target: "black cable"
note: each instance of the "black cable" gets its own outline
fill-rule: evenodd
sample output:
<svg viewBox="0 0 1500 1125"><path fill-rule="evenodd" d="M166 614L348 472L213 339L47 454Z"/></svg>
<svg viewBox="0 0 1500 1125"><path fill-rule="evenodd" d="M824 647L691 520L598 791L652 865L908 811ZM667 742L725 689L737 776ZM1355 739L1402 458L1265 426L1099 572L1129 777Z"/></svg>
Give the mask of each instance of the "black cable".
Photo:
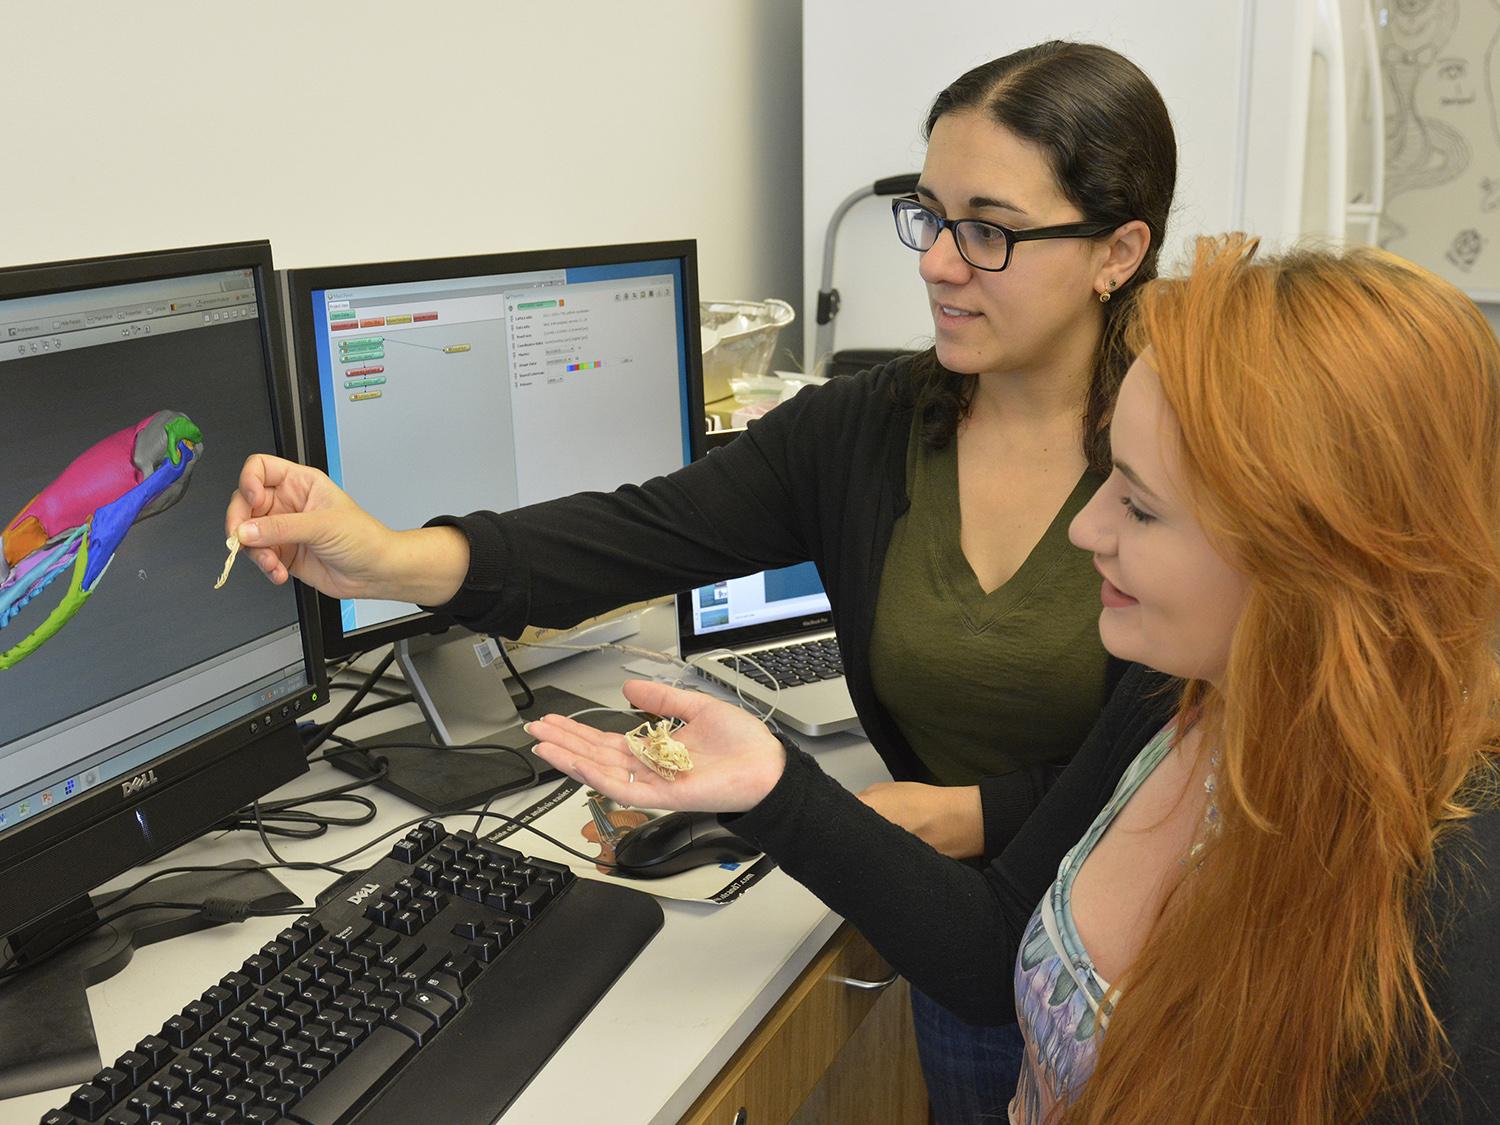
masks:
<svg viewBox="0 0 1500 1125"><path fill-rule="evenodd" d="M492 811L487 804L479 813L479 819L488 816L500 819L516 827L530 832L572 856L589 863L612 868L622 867L623 865L601 861L597 856L591 856L566 844L528 823L523 822L519 818ZM654 864L640 866L656 866ZM662 862L669 857L663 857Z"/></svg>
<svg viewBox="0 0 1500 1125"><path fill-rule="evenodd" d="M650 869L673 858L665 855L653 862L628 865L605 861L596 856L592 856L560 841L531 824L505 814L491 811L487 804L479 815L498 818L539 837L572 856L593 865L616 869L631 870L639 870Z"/></svg>
<svg viewBox="0 0 1500 1125"><path fill-rule="evenodd" d="M107 925L128 914L148 909L178 909L194 911L201 910L202 904L163 902L149 902L129 906L109 915L99 917L95 922L49 950L38 958L23 965L19 963L21 954L13 949L4 961L0 961L0 981L7 980L47 961L78 943L101 927Z"/></svg>
<svg viewBox="0 0 1500 1125"><path fill-rule="evenodd" d="M427 812L402 822L382 832L357 848L323 863L296 863L277 856L278 864L290 868L320 868L339 871L340 875L348 874L336 867L379 845L388 838L413 826L446 815L463 815L467 810L453 810L446 813ZM618 864L600 864L599 858L582 852L514 816L494 811L489 806L496 798L492 797L478 813L479 819L492 818L528 831L567 853L583 861L608 867L623 866ZM269 841L263 841L273 856L277 854L269 846Z"/></svg>
<svg viewBox="0 0 1500 1125"><path fill-rule="evenodd" d="M347 876L348 872L332 863L313 861L289 861L279 854L271 843L264 824L261 813L260 802L252 802L251 808L254 814L255 826L263 846L276 863L293 870L311 870L320 869L329 871L339 876Z"/></svg>
<svg viewBox="0 0 1500 1125"><path fill-rule="evenodd" d="M394 660L395 653L393 649L359 685L352 688L353 694L329 721L314 729L304 740L305 751L310 755L342 725L412 701L414 697L410 691L399 692L393 689L380 687L378 683ZM500 638L491 636L509 673L523 693L522 701L513 701L519 710L530 708L536 703L535 693L516 667L509 652ZM383 696L382 701L363 707L358 707L359 702L371 693ZM366 654L362 653L350 659L349 664ZM532 783L536 782L536 771L532 768ZM351 685L329 685L345 688Z"/></svg>
<svg viewBox="0 0 1500 1125"><path fill-rule="evenodd" d="M363 753L363 747L356 741L340 735L332 733L328 735L327 741L335 743L342 748L337 750L325 749L321 754L307 759L310 765L329 760L330 758L356 752Z"/></svg>
<svg viewBox="0 0 1500 1125"><path fill-rule="evenodd" d="M352 790L372 784L384 778L389 772L388 762L379 758L373 765L374 772L370 776L324 790L296 797L291 797L268 803L260 802L262 816L299 810L299 806L333 802L353 804L366 811L357 818L330 816L322 817L332 826L356 826L370 822L373 803L369 798L354 794ZM221 823L226 828L231 826Z"/></svg>
<svg viewBox="0 0 1500 1125"><path fill-rule="evenodd" d="M131 913L156 909L174 909L204 914L222 921L242 921L247 918L306 913L309 908L305 904L294 908L257 909L246 903L230 900L236 908L232 917L217 918L207 903L186 903L159 901L133 904L107 915L102 915L92 924L55 946L39 957L24 964L19 964L20 954L13 949L4 961L0 961L0 982L8 980L48 961L83 941L97 930ZM254 868L205 868L201 870L223 870L231 872ZM152 878L166 874L165 870Z"/></svg>
<svg viewBox="0 0 1500 1125"><path fill-rule="evenodd" d="M377 713L413 702L414 696L408 692L387 697L379 701L357 709L346 716L342 722L346 724Z"/></svg>
<svg viewBox="0 0 1500 1125"><path fill-rule="evenodd" d="M382 757L372 761L370 776L311 793L284 798L270 802L259 802L260 815L259 824L251 815L248 806L216 823L211 830L221 832L260 829L269 834L295 839L312 839L325 834L332 827L356 827L371 822L378 813L375 803L367 797L354 794L354 790L376 783L389 773L389 765ZM331 803L353 804L364 811L357 815L341 816L301 809L305 805ZM310 760L311 764L327 760L330 754L345 754L348 750L326 751ZM329 739L348 742L339 736L330 734Z"/></svg>
<svg viewBox="0 0 1500 1125"><path fill-rule="evenodd" d="M409 749L459 752L508 753L514 755L528 770L528 780L524 783L519 783L493 794L476 817L474 830L476 834L484 815L490 815L490 806L499 798L518 789L530 788L540 782L540 774L534 759L520 750L494 743L475 743L460 747L446 747L431 743L401 742L376 743L361 745L337 735L329 735L330 740L347 746L349 751L365 752L386 749ZM323 757L311 759L315 762L327 757L333 751L325 751Z"/></svg>
<svg viewBox="0 0 1500 1125"><path fill-rule="evenodd" d="M412 697L410 692L397 687L377 684L369 688L367 694L381 698L399 698L409 701ZM327 686L330 693L337 690L355 691L360 686L356 683L331 683Z"/></svg>
<svg viewBox="0 0 1500 1125"><path fill-rule="evenodd" d="M304 741L304 750L309 755L320 746L330 733L346 720L394 661L395 655L394 649L382 659L332 718L313 731Z"/></svg>
<svg viewBox="0 0 1500 1125"><path fill-rule="evenodd" d="M528 771L529 779L527 787L537 784L540 778L535 762L522 751L513 747L497 743L471 743L457 746L426 742L382 742L352 743L350 748L370 752L393 749L409 749L486 756L502 753L514 756L524 764Z"/></svg>
<svg viewBox="0 0 1500 1125"><path fill-rule="evenodd" d="M112 894L97 905L96 909L105 910L154 880L175 874L218 871L232 874L244 871L281 869L294 870L326 870L341 878L351 873L337 866L376 845L393 834L429 818L425 815L406 821L346 854L328 862L288 860L275 850L265 829L259 802L250 805L262 845L275 862L244 867L219 865L188 865L161 869ZM0 964L0 983L41 964L75 945L98 929L130 913L153 908L204 911L204 903L151 902L131 905L109 914L101 914L93 924L80 931L39 958L24 965L17 964L20 954L14 948ZM245 906L242 917L282 914L302 914L313 908L305 905L261 912ZM372 778L359 780L355 785L367 784ZM496 747L501 750L516 752L507 747ZM289 798L289 802L307 798Z"/></svg>
<svg viewBox="0 0 1500 1125"><path fill-rule="evenodd" d="M336 690L359 692L363 687L365 694L383 698L402 698L408 700L412 698L408 685L403 677L390 673L388 669L372 683L367 675L363 681L341 682L334 678L355 670L352 666L375 650L371 649L353 655L335 667L329 662L327 674L329 696Z"/></svg>
<svg viewBox="0 0 1500 1125"><path fill-rule="evenodd" d="M383 777L388 770L388 763L383 757L367 755L362 744L339 734L329 734L327 741L336 743L338 747L325 749L319 754L308 759L309 765L314 765L334 758L356 753L362 754L371 759L370 769L383 771L379 776ZM363 781L357 784L369 784L369 781ZM357 787L352 785L348 788Z"/></svg>
<svg viewBox="0 0 1500 1125"><path fill-rule="evenodd" d="M532 690L516 668L508 651L502 639L492 636L491 639L496 645L511 677L515 679L525 696L524 702L516 704L518 709L522 710L532 707L535 703L535 696Z"/></svg>
<svg viewBox="0 0 1500 1125"><path fill-rule="evenodd" d="M491 796L476 814L474 824L472 831L477 835L481 827L484 817L491 812L491 806L504 794L496 793Z"/></svg>
<svg viewBox="0 0 1500 1125"><path fill-rule="evenodd" d="M373 820L375 805L366 798L346 796L352 790L377 781L388 773L388 762L370 752L383 749L444 750L461 753L505 753L515 756L528 770L527 788L538 783L539 773L535 760L516 748L496 743L477 743L459 747L442 747L429 743L401 742L359 744L333 733L333 728L347 719L354 706L394 659L394 651L382 661L334 718L319 728L316 739L308 744L308 754L324 741L333 741L344 747L308 759L313 763L350 752L360 752L372 759L373 775L331 789L268 803L254 802L250 807L261 843L275 862L244 867L217 865L190 865L161 869L100 901L95 908L103 910L153 881L174 874L217 871L229 873L253 870L327 870L342 879L354 874L337 866L372 848L395 833L443 814L424 814L401 823L332 861L291 861L282 856L271 843L270 833L297 838L311 838L323 834L329 824L356 826ZM133 905L103 917L34 963L18 967L16 951L0 963L0 981L4 981L74 945L96 929L132 912L152 908L206 911L205 904L146 903ZM594 865L618 867L581 852L516 817L493 811L491 806L504 792L494 794L476 814L475 833L485 818L493 818L533 833L566 853ZM366 806L369 814L358 818L320 817L306 812L291 816L298 805L331 800L346 800ZM247 917L305 913L315 906L257 911L241 903L226 920L242 920ZM306 834L273 826L269 831L265 822L268 816L294 822L324 821L324 826ZM227 820L215 826L225 831L250 825ZM505 661L529 695L533 695L507 657Z"/></svg>
<svg viewBox="0 0 1500 1125"><path fill-rule="evenodd" d="M572 856L593 865L616 868L622 868L626 865L602 862L598 857L580 851L517 817L494 811L490 807L497 798L506 794L498 794L491 797L477 813L476 823L485 818L493 818L539 837ZM432 819L447 815L464 815L467 810L454 810L447 813L427 813L398 824L360 847L329 862L333 864L341 864L374 847L395 833ZM649 868L666 861L669 857L663 857L655 863L631 865L628 869Z"/></svg>
<svg viewBox="0 0 1500 1125"><path fill-rule="evenodd" d="M102 897L95 905L96 910L105 910L146 885L158 879L178 874L216 872L231 874L239 872L269 869L277 865L256 864L239 867L220 864L216 865L187 865L161 869L118 891L112 892L106 897Z"/></svg>
<svg viewBox="0 0 1500 1125"><path fill-rule="evenodd" d="M365 796L351 794L308 795L304 803L340 802L354 805L362 811L356 814L342 816L327 812L315 812L296 808L268 809L264 804L261 808L261 826L268 834L289 839L308 840L325 835L329 829L339 827L357 827L371 822L378 813L375 803ZM222 832L257 829L254 820L248 815L237 814L214 826ZM373 783L376 777L357 783L362 785Z"/></svg>
<svg viewBox="0 0 1500 1125"><path fill-rule="evenodd" d="M434 818L434 814L424 814L410 819L380 833L362 845L330 861L290 861L281 856L272 845L261 821L259 806L258 802L252 805L263 845L276 862L245 867L222 866L185 866L159 870L116 893L98 905L102 910L156 879L178 873L220 871L231 874L245 871L282 869L331 871L342 879L354 874L338 866L374 847L396 833ZM208 908L202 903L154 902L135 904L98 918L96 922L34 961L18 965L19 953L14 950L0 964L0 982L10 979L72 947L95 930L133 912L149 909L181 909L205 913ZM527 831L547 841L564 852L588 863L608 867L621 867L613 863L602 863L597 856L587 855L516 817L490 809L496 794L477 814L476 827L484 818L493 818ZM233 913L234 920L255 917L306 913L315 908L305 904L295 907L257 910L240 903ZM508 747L497 747L505 752L520 753Z"/></svg>
<svg viewBox="0 0 1500 1125"><path fill-rule="evenodd" d="M351 748L366 752L385 749L445 750L452 752L508 753L515 756L526 765L530 777L527 785L514 788L528 788L539 782L539 772L534 760L515 748L492 743L477 743L462 747L442 747L429 743L401 742L378 743L359 745L337 736L330 736L336 741L348 743ZM530 824L508 814L493 811L491 807L496 800L516 790L508 789L491 796L476 814L475 833L484 818L494 818L540 837L566 853L588 863L611 868L619 868L625 865L603 862L596 856L591 856L561 841ZM311 864L307 866L334 869L330 866L344 863L378 844L393 834L425 821L446 815L463 815L467 810L450 810L443 812L429 812L401 823L358 848L323 864ZM280 862L293 866L270 847L269 840L262 838L268 852ZM664 857L656 863L631 865L631 869L654 867L668 858Z"/></svg>
<svg viewBox="0 0 1500 1125"><path fill-rule="evenodd" d="M217 873L232 875L253 871L268 871L286 868L305 869L323 866L319 864L281 861L272 863L254 863L242 866L231 864L203 865L184 865L160 869L119 890L110 893L95 904L96 911L105 911L153 881L178 874ZM110 915L101 915L92 926L74 937L81 938L95 929L133 911L172 904L148 903L135 905ZM309 908L305 906L259 911L248 908L245 917L266 916L283 913L304 913ZM0 964L1 971L13 964L16 958L14 954ZM192 904L199 908L203 904ZM64 946L53 952L60 952Z"/></svg>
<svg viewBox="0 0 1500 1125"><path fill-rule="evenodd" d="M322 753L308 759L310 765L348 755L359 755L366 759L365 769L369 771L368 776L359 780L358 785L371 784L388 774L389 763L383 756L366 753L366 748L356 741L331 732L327 737L327 741L336 744L338 748L325 749ZM413 742L410 746L418 746ZM397 744L403 746L408 744Z"/></svg>
<svg viewBox="0 0 1500 1125"><path fill-rule="evenodd" d="M325 667L326 679L331 682L333 678L351 669L354 664L368 655L373 649L352 654L340 660L333 660L325 661Z"/></svg>

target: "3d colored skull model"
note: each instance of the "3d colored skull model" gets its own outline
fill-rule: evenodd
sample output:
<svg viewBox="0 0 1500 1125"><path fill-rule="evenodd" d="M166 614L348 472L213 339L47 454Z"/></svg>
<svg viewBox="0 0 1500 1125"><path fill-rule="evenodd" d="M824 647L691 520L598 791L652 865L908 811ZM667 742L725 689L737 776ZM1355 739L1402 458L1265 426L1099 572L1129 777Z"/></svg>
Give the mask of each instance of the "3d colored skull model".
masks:
<svg viewBox="0 0 1500 1125"><path fill-rule="evenodd" d="M0 652L0 671L12 667L41 647L73 617L92 594L132 525L172 506L184 495L193 466L203 450L203 434L185 414L164 409L107 437L81 453L10 521L0 536L0 630L9 627L24 607L72 564L70 588L48 616L26 638Z"/></svg>

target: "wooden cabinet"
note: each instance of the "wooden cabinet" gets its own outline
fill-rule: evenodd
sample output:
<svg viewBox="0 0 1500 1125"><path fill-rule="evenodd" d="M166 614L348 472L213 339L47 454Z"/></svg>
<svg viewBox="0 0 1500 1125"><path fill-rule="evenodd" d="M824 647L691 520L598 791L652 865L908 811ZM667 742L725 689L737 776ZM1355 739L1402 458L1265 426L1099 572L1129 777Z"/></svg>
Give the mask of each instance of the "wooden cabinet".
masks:
<svg viewBox="0 0 1500 1125"><path fill-rule="evenodd" d="M909 991L904 979L883 988L861 988L846 981L883 982L892 972L854 928L845 923L682 1119L685 1125L927 1125L927 1101L911 1027Z"/></svg>

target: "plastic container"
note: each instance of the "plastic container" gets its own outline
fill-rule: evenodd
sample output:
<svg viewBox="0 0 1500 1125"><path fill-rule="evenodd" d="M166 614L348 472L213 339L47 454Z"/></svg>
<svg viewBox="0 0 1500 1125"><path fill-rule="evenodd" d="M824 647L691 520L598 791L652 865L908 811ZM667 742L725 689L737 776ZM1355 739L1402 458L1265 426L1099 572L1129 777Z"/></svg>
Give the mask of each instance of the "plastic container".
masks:
<svg viewBox="0 0 1500 1125"><path fill-rule="evenodd" d="M734 380L736 391L732 401L735 405L727 425L732 429L742 429L751 421L763 416L779 403L787 401L806 386L819 385L828 381L825 377L787 371L775 371L769 375L757 379L753 388L748 388L748 393L739 389L740 385L748 380Z"/></svg>
<svg viewBox="0 0 1500 1125"><path fill-rule="evenodd" d="M704 390L705 406L710 412L733 406L729 401L736 393L735 380L754 382L767 374L781 330L794 321L795 313L789 303L773 298L760 301L722 300L700 302L701 333L703 350Z"/></svg>

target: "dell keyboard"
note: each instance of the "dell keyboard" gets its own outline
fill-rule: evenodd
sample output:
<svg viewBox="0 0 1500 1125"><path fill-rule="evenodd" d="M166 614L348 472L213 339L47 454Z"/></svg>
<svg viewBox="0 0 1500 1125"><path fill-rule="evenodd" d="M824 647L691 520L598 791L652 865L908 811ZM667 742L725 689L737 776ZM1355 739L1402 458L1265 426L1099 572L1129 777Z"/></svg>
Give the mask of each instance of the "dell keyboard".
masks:
<svg viewBox="0 0 1500 1125"><path fill-rule="evenodd" d="M829 638L753 651L747 653L760 667L729 657L720 658L722 662L765 688L790 687L841 677L844 673L836 638Z"/></svg>
<svg viewBox="0 0 1500 1125"><path fill-rule="evenodd" d="M396 843L390 854L287 928L72 1094L66 1106L42 1117L44 1125L103 1122L113 1125L232 1125L280 1122L327 1125L438 1121L451 1125L491 1123L506 1108L663 924L656 900L627 888L579 879L564 865L538 860L429 819Z"/></svg>

